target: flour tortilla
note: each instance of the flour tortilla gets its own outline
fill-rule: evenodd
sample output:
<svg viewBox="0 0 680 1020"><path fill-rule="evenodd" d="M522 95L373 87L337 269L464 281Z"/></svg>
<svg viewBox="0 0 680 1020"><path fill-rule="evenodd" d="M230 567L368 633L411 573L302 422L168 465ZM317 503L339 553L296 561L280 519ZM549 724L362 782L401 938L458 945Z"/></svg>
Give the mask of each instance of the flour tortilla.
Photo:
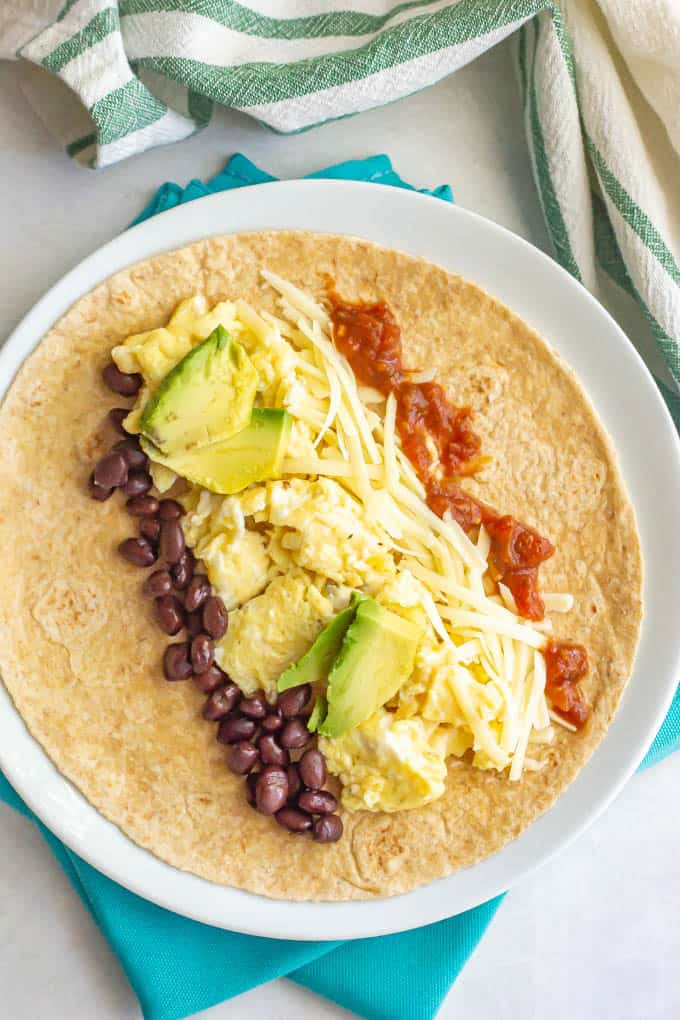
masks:
<svg viewBox="0 0 680 1020"><path fill-rule="evenodd" d="M632 668L641 619L641 555L634 517L609 441L572 372L527 325L479 288L425 261L357 239L299 232L273 232L212 238L151 259L120 272L78 301L25 362L0 410L0 544L4 557L3 598L0 607L0 668L5 684L29 729L61 771L107 817L137 843L173 865L211 880L278 898L352 900L401 893L475 862L500 849L549 808L602 740ZM322 297L325 273L335 278L341 295L358 300L386 299L402 326L405 356L411 368L433 367L458 404L469 403L492 465L469 487L487 501L537 527L557 545L556 555L541 568L543 590L571 591L576 599L572 613L554 617L557 635L586 644L592 668L584 687L594 711L589 725L577 735L559 729L545 769L524 774L519 784L454 760L444 797L425 808L393 814L344 813L345 838L330 847L292 836L245 805L243 782L225 769L225 752L200 714L203 698L191 683L166 683L159 668L166 639L158 630L149 600L141 594L143 572L121 561L115 546L132 531L119 497L102 504L89 500L86 481L93 464L113 440L105 412L121 401L104 388L99 375L112 347L130 334L164 325L179 301L201 291L211 304L237 296L274 311L274 296L258 275L263 266Z"/></svg>

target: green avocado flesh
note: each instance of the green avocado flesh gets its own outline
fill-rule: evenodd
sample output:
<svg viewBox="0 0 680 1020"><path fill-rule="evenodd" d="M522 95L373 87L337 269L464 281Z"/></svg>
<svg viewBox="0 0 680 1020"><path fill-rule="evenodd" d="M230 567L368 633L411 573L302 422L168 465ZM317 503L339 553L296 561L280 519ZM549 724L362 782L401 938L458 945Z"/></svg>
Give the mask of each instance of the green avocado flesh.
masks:
<svg viewBox="0 0 680 1020"><path fill-rule="evenodd" d="M250 421L257 384L257 373L244 348L233 340L222 326L218 326L207 338L191 350L164 378L155 394L146 402L140 421L140 431L156 447L168 456L221 442L228 439L247 427Z"/></svg>
<svg viewBox="0 0 680 1020"><path fill-rule="evenodd" d="M263 409L253 408L248 425L228 439L198 448L166 455L143 436L140 441L143 449L150 459L167 467L182 477L213 492L221 494L236 494L253 483L279 477L291 430L292 416L284 409Z"/></svg>
<svg viewBox="0 0 680 1020"><path fill-rule="evenodd" d="M346 633L355 616L358 604L367 597L358 592L353 592L348 607L336 615L330 623L321 631L308 651L295 663L288 667L280 677L277 685L279 692L305 683L313 683L326 680L339 652Z"/></svg>
<svg viewBox="0 0 680 1020"><path fill-rule="evenodd" d="M386 609L370 597L365 597L357 606L354 618L345 633L342 645L329 675L326 696L328 703L328 714L319 727L320 734L331 737L340 737L362 723L394 696L413 670L416 651L424 630L416 624Z"/></svg>
<svg viewBox="0 0 680 1020"><path fill-rule="evenodd" d="M318 695L311 714L307 722L307 727L310 732L316 732L325 719L328 711L328 704L326 698L322 695Z"/></svg>

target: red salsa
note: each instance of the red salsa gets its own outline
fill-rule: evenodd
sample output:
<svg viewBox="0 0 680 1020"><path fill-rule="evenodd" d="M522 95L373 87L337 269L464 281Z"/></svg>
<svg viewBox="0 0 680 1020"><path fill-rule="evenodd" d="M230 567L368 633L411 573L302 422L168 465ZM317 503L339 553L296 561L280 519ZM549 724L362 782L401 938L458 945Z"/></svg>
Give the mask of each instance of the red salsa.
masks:
<svg viewBox="0 0 680 1020"><path fill-rule="evenodd" d="M591 713L579 684L588 672L588 658L586 649L580 644L561 643L550 641L544 652L547 673L546 692L553 705L554 710L578 729L584 725Z"/></svg>
<svg viewBox="0 0 680 1020"><path fill-rule="evenodd" d="M513 594L520 615L535 621L543 620L545 609L538 587L538 567L554 553L554 546L533 529L509 515L503 515L470 494L460 484L460 479L478 471L489 460L481 453L481 439L473 429L471 407L455 405L437 382L412 382L403 362L400 328L391 310L383 300L372 304L348 302L342 299L329 280L328 292L335 345L347 358L357 378L386 395L393 393L397 403L396 422L403 448L425 488L428 506L441 517L448 512L467 532L484 525L491 539L490 562L495 580L504 582ZM577 726L584 725L588 710L577 683L569 683L569 697L563 684L556 693L562 704L552 701L558 711ZM581 722L574 721L579 712L583 717Z"/></svg>

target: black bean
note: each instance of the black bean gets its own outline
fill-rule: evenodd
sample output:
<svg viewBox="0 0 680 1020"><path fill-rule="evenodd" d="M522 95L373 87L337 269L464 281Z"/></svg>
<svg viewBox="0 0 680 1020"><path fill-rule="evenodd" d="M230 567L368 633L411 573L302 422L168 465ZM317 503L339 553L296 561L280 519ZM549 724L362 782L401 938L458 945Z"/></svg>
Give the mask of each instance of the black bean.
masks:
<svg viewBox="0 0 680 1020"><path fill-rule="evenodd" d="M158 597L170 594L172 587L172 582L169 573L165 570L157 570L148 576L145 581L143 587L144 593L153 597Z"/></svg>
<svg viewBox="0 0 680 1020"><path fill-rule="evenodd" d="M88 486L90 497L98 501L105 501L113 494L114 490L113 488L105 488L97 484L94 479L94 472L92 472L88 480Z"/></svg>
<svg viewBox="0 0 680 1020"><path fill-rule="evenodd" d="M279 741L282 747L299 749L305 746L310 740L310 734L303 722L298 719L293 719L288 721L278 735Z"/></svg>
<svg viewBox="0 0 680 1020"><path fill-rule="evenodd" d="M153 484L151 477L146 471L137 469L129 471L127 481L121 487L124 494L131 497L142 496L149 492Z"/></svg>
<svg viewBox="0 0 680 1020"><path fill-rule="evenodd" d="M267 765L258 776L255 787L256 806L258 811L266 815L272 815L284 807L288 796L288 783L285 770L279 766Z"/></svg>
<svg viewBox="0 0 680 1020"><path fill-rule="evenodd" d="M206 701L203 710L203 717L209 721L217 721L225 717L237 706L240 696L240 691L236 684L230 682L214 690Z"/></svg>
<svg viewBox="0 0 680 1020"><path fill-rule="evenodd" d="M232 772L243 775L249 773L258 762L258 751L254 744L249 741L241 741L231 746L228 756L228 766Z"/></svg>
<svg viewBox="0 0 680 1020"><path fill-rule="evenodd" d="M184 590L188 585L193 576L195 563L195 560L190 550L185 550L178 562L172 566L171 571L174 587L178 590Z"/></svg>
<svg viewBox="0 0 680 1020"><path fill-rule="evenodd" d="M286 768L289 787L289 800L291 801L296 798L302 787L297 765L295 764L291 764Z"/></svg>
<svg viewBox="0 0 680 1020"><path fill-rule="evenodd" d="M210 596L203 605L202 612L203 625L208 634L216 640L222 637L226 634L228 626L228 614L221 600L215 596Z"/></svg>
<svg viewBox="0 0 680 1020"><path fill-rule="evenodd" d="M191 664L189 658L189 646L187 642L179 642L170 644L166 647L164 655L163 664L165 676L169 680L180 680L187 679L191 674Z"/></svg>
<svg viewBox="0 0 680 1020"><path fill-rule="evenodd" d="M246 801L250 806L255 807L255 789L259 773L251 772L246 779Z"/></svg>
<svg viewBox="0 0 680 1020"><path fill-rule="evenodd" d="M126 439L114 444L113 451L121 453L125 459L130 470L143 470L147 468L148 464L148 458L141 449L138 441L136 437L131 436Z"/></svg>
<svg viewBox="0 0 680 1020"><path fill-rule="evenodd" d="M258 689L252 696L244 699L241 703L240 711L245 715L251 718L258 719L262 719L267 714L268 706L264 692Z"/></svg>
<svg viewBox="0 0 680 1020"><path fill-rule="evenodd" d="M258 746L261 757L264 764L287 766L290 761L290 756L288 751L280 746L273 735L265 733L261 735L258 742Z"/></svg>
<svg viewBox="0 0 680 1020"><path fill-rule="evenodd" d="M212 663L214 650L212 641L206 634L200 633L193 638L191 645L191 658L194 674L200 674L206 671Z"/></svg>
<svg viewBox="0 0 680 1020"><path fill-rule="evenodd" d="M144 567L152 566L156 559L156 554L150 543L144 538L128 538L119 544L118 549L121 556L129 562L137 566Z"/></svg>
<svg viewBox="0 0 680 1020"><path fill-rule="evenodd" d="M128 473L128 466L125 459L121 453L111 451L102 457L95 467L93 477L94 483L103 488L108 489L114 488L123 485L127 481Z"/></svg>
<svg viewBox="0 0 680 1020"><path fill-rule="evenodd" d="M217 740L222 743L229 744L245 740L249 740L254 736L256 729L256 725L254 721L238 715L223 719L218 728L217 736Z"/></svg>
<svg viewBox="0 0 680 1020"><path fill-rule="evenodd" d="M162 521L160 535L160 553L164 560L171 564L176 564L181 558L185 550L185 540L181 525L176 520Z"/></svg>
<svg viewBox="0 0 680 1020"><path fill-rule="evenodd" d="M343 832L343 823L339 816L332 814L327 814L316 819L313 824L313 837L315 841L322 843L329 843L338 841L341 837Z"/></svg>
<svg viewBox="0 0 680 1020"><path fill-rule="evenodd" d="M104 367L102 373L102 377L105 384L112 390L120 395L129 396L135 395L141 387L143 381L142 376L138 373L122 373L112 361Z"/></svg>
<svg viewBox="0 0 680 1020"><path fill-rule="evenodd" d="M176 520L184 514L184 509L180 503L173 499L163 499L160 503L159 515L162 520Z"/></svg>
<svg viewBox="0 0 680 1020"><path fill-rule="evenodd" d="M160 522L154 518L142 518L140 521L139 528L140 534L151 542L157 542L160 534ZM172 580L168 573L168 577L172 587Z"/></svg>
<svg viewBox="0 0 680 1020"><path fill-rule="evenodd" d="M211 693L224 684L229 679L226 675L217 665L213 664L204 673L194 676L194 682L199 689L205 693Z"/></svg>
<svg viewBox="0 0 680 1020"><path fill-rule="evenodd" d="M289 718L299 715L306 704L309 700L311 693L311 688L310 684L304 684L299 686L290 688L279 695L277 705L284 717Z"/></svg>
<svg viewBox="0 0 680 1020"><path fill-rule="evenodd" d="M184 624L184 614L182 605L174 595L166 594L157 598L155 603L155 607L158 624L163 632L171 636L173 636L181 630Z"/></svg>
<svg viewBox="0 0 680 1020"><path fill-rule="evenodd" d="M108 413L108 420L113 427L120 435L124 436L128 435L122 424L124 420L130 412L128 408L112 408Z"/></svg>
<svg viewBox="0 0 680 1020"><path fill-rule="evenodd" d="M270 733L278 731L283 724L282 716L275 710L270 710L268 714L262 719L261 725L263 730Z"/></svg>
<svg viewBox="0 0 680 1020"><path fill-rule="evenodd" d="M126 502L126 508L128 513L133 516L146 517L152 517L156 515L158 507L158 502L153 496L143 495L138 495L130 497Z"/></svg>
<svg viewBox="0 0 680 1020"><path fill-rule="evenodd" d="M308 814L289 806L280 809L275 816L277 822L283 827L294 833L302 833L312 828L312 820Z"/></svg>
<svg viewBox="0 0 680 1020"><path fill-rule="evenodd" d="M311 814L315 814L324 815L333 813L337 808L337 800L332 794L324 790L307 790L299 795L297 803L301 809Z"/></svg>
<svg viewBox="0 0 680 1020"><path fill-rule="evenodd" d="M325 784L327 777L327 769L324 755L318 749L310 748L304 752L298 763L298 767L301 779L305 786L311 790L320 790Z"/></svg>
<svg viewBox="0 0 680 1020"><path fill-rule="evenodd" d="M185 606L188 611L194 611L200 608L210 595L210 585L208 579L205 575L195 574L189 583L186 591L185 600Z"/></svg>

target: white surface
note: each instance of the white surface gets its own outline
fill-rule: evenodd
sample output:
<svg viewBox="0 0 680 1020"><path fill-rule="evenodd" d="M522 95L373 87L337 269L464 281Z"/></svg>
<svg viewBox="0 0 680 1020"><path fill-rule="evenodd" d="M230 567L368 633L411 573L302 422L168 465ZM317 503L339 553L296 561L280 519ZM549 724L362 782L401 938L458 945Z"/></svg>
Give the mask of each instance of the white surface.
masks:
<svg viewBox="0 0 680 1020"><path fill-rule="evenodd" d="M201 139L115 168L95 178L73 166L57 153L16 92L13 69L2 68L2 177L13 189L2 197L6 238L0 268L10 291L0 311L3 334L57 277L131 218L152 187L164 176L180 179L216 171L225 156L239 147L277 173L294 174L342 158L388 149L401 173L422 185L452 180L459 203L481 211L540 244L545 239L521 136L519 112L506 54L498 50L428 93L354 121L331 125L296 139L277 139L239 117L223 116ZM674 844L680 834L677 791L680 763L677 758L632 781L617 802L585 837L509 896L485 941L446 1001L442 1016L511 1017L579 1017L671 1018L680 1010L680 991L674 963L680 947L676 905L680 889ZM0 971L4 1008L9 1017L137 1017L136 1005L112 957L33 829L4 809L0 815L0 893L2 897ZM340 1016L335 1008L280 982L214 1009L213 1016Z"/></svg>
<svg viewBox="0 0 680 1020"><path fill-rule="evenodd" d="M469 211L411 192L364 183L325 180L277 182L215 195L178 207L118 235L68 274L37 303L0 352L0 390L8 387L18 366L73 301L125 266L213 233L292 227L355 234L425 257L479 284L504 302L551 342L584 384L614 442L638 518L645 568L645 619L633 677L603 746L549 813L501 851L476 866L402 896L379 902L314 904L273 901L224 886L216 886L169 866L134 844L101 816L61 775L27 731L6 692L0 687L0 765L10 782L51 831L88 862L124 886L166 908L204 922L262 936L313 939L370 937L428 924L478 905L510 888L536 866L576 837L608 804L639 763L662 722L680 676L680 646L677 639L676 608L680 601L680 531L680 443L657 389L632 345L599 304L552 259L509 232ZM611 366L615 364L617 386L611 387ZM657 459L640 454L653 446Z"/></svg>

